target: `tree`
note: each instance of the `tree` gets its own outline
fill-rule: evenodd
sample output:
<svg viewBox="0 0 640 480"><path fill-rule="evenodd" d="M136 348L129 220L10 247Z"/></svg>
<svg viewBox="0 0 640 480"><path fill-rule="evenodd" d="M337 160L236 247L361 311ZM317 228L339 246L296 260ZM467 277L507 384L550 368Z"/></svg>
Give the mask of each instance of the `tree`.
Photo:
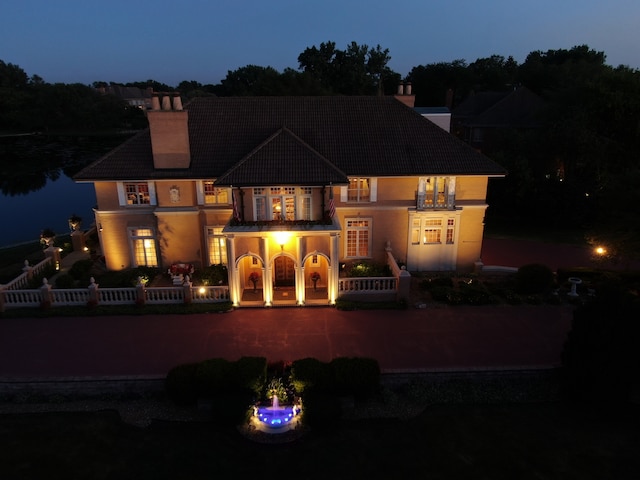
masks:
<svg viewBox="0 0 640 480"><path fill-rule="evenodd" d="M416 98L416 106L446 106L448 90L451 90L453 106L461 102L473 88L473 77L464 59L458 59L451 62L443 62L413 67L407 78L412 82Z"/></svg>
<svg viewBox="0 0 640 480"><path fill-rule="evenodd" d="M156 81L152 79L149 79L145 81L130 82L125 84L125 86L141 88L143 90L150 87L157 92L171 92L175 90L175 88L166 84Z"/></svg>
<svg viewBox="0 0 640 480"><path fill-rule="evenodd" d="M570 400L608 406L629 400L632 391L640 385L637 373L640 366L640 355L637 346L640 341L640 303L631 296L618 279L612 278L600 284L596 292L596 298L587 304L575 310L571 329L562 353L562 368L566 393Z"/></svg>
<svg viewBox="0 0 640 480"><path fill-rule="evenodd" d="M275 69L271 67L263 67L255 65L248 65L232 71L228 71L227 76L221 81L225 96L272 96L284 94L284 89L280 77L280 73Z"/></svg>
<svg viewBox="0 0 640 480"><path fill-rule="evenodd" d="M637 206L640 201L640 191L638 187L640 183L640 170L637 168L632 170L609 177L596 198L597 209L594 213L595 219L587 234L587 240L594 248L601 247L605 249L604 257L615 262L625 262L640 260L640 224L638 220Z"/></svg>
<svg viewBox="0 0 640 480"><path fill-rule="evenodd" d="M306 74L317 80L329 94L355 95L371 95L384 93L388 86L385 80L390 78L399 79L399 75L389 69L387 65L391 58L388 49L384 49L378 44L374 49L365 44L360 45L352 41L345 50L337 49L335 42L322 42L319 47L314 46L306 48L298 57L299 68Z"/></svg>
<svg viewBox="0 0 640 480"><path fill-rule="evenodd" d="M513 87L517 82L517 72L518 64L510 55L507 60L502 56L496 54L486 58L480 58L470 64L468 68L473 76L474 89L478 91L503 91Z"/></svg>
<svg viewBox="0 0 640 480"><path fill-rule="evenodd" d="M393 72L389 69L387 65L391 59L388 48L383 50L379 44L374 48L369 50L366 67L368 74L376 81L377 89L377 95L384 95L384 79L393 76Z"/></svg>

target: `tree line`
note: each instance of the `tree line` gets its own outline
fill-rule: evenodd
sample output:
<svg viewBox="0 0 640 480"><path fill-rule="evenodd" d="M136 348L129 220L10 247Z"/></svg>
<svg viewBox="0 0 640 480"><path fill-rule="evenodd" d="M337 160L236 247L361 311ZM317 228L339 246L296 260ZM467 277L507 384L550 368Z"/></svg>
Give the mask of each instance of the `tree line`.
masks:
<svg viewBox="0 0 640 480"><path fill-rule="evenodd" d="M593 242L602 241L607 232L618 232L619 243L611 251L630 251L629 245L639 247L637 214L626 205L637 205L640 190L634 187L640 179L638 160L640 149L640 71L626 66L606 65L606 55L585 45L564 49L531 52L521 64L510 57L495 55L468 63L463 59L415 66L404 77L389 68L390 51L378 45L371 47L352 42L342 49L329 41L305 49L297 58L298 66L279 71L269 66L248 65L228 72L219 84L203 84L195 80L183 81L174 87L152 80L124 84L142 89L150 87L157 91L179 91L186 101L197 96L362 95L392 95L400 82L411 81L417 106L449 106L453 111L472 95L482 92L505 92L524 86L542 98L544 106L538 117L540 127L535 129L503 129L489 151L482 151L509 170L508 178L492 183L489 193L489 220L513 222L518 219L547 228L590 228ZM97 88L114 82L95 81L91 86L76 84L49 84L37 75L29 77L20 67L0 61L0 130L24 131L79 128L94 129L138 127L145 122L143 112L112 96L99 94Z"/></svg>

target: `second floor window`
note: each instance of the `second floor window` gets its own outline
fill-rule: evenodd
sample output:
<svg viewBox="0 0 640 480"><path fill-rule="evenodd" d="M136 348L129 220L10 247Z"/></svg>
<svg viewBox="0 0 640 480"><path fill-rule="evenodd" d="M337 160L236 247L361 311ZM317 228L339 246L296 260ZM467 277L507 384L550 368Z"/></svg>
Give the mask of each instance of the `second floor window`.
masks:
<svg viewBox="0 0 640 480"><path fill-rule="evenodd" d="M260 187L253 189L254 205L254 216L256 221L282 220L291 221L300 219L307 220L311 220L311 211L312 187Z"/></svg>
<svg viewBox="0 0 640 480"><path fill-rule="evenodd" d="M352 202L369 202L371 198L371 182L369 178L349 178L349 185L347 189L347 201Z"/></svg>
<svg viewBox="0 0 640 480"><path fill-rule="evenodd" d="M419 180L417 196L418 202L417 206L418 210L429 209L450 209L454 208L455 202L455 177L423 177Z"/></svg>
<svg viewBox="0 0 640 480"><path fill-rule="evenodd" d="M204 196L205 204L222 204L226 205L229 204L229 188L216 187L213 181L204 181L203 184Z"/></svg>
<svg viewBox="0 0 640 480"><path fill-rule="evenodd" d="M129 205L147 205L151 203L148 183L144 182L137 183L124 183L124 189L126 197L126 203Z"/></svg>

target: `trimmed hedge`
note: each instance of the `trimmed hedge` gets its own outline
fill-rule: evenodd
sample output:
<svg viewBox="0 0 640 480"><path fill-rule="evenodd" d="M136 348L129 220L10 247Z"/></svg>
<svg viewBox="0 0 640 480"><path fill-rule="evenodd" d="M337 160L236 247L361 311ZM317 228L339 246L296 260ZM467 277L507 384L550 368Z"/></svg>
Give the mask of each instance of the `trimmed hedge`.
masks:
<svg viewBox="0 0 640 480"><path fill-rule="evenodd" d="M292 383L298 394L303 394L307 388L311 387L341 395L350 395L363 396L373 393L379 388L380 380L380 369L377 360L363 357L337 357L327 363L313 358L307 358L293 361L291 372Z"/></svg>
<svg viewBox="0 0 640 480"><path fill-rule="evenodd" d="M548 266L541 264L530 264L520 267L518 270L515 277L516 281L516 290L522 294L532 294L543 293L551 289L554 282L554 276L553 272Z"/></svg>
<svg viewBox="0 0 640 480"><path fill-rule="evenodd" d="M248 403L242 405L242 412L250 402L251 398L258 395L266 380L266 357L244 357L234 362L219 358L210 359L200 362L178 365L170 370L165 380L165 390L169 398L175 403L182 406L195 405L199 398L215 399L216 402L223 401L223 397L232 396L250 399Z"/></svg>
<svg viewBox="0 0 640 480"><path fill-rule="evenodd" d="M169 371L165 380L165 390L170 400L178 405L183 406L196 405L198 396L196 377L196 373L199 367L199 363L190 363L176 366Z"/></svg>

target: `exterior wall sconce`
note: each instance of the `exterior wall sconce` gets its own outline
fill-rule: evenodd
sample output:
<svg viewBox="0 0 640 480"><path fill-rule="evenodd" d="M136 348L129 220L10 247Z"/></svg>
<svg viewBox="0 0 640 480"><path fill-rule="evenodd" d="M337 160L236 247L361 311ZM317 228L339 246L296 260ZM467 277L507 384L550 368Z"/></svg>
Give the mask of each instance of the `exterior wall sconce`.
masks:
<svg viewBox="0 0 640 480"><path fill-rule="evenodd" d="M275 233L275 238L277 242L280 246L282 252L284 249L284 244L286 244L289 237L289 235L287 232L279 231Z"/></svg>

